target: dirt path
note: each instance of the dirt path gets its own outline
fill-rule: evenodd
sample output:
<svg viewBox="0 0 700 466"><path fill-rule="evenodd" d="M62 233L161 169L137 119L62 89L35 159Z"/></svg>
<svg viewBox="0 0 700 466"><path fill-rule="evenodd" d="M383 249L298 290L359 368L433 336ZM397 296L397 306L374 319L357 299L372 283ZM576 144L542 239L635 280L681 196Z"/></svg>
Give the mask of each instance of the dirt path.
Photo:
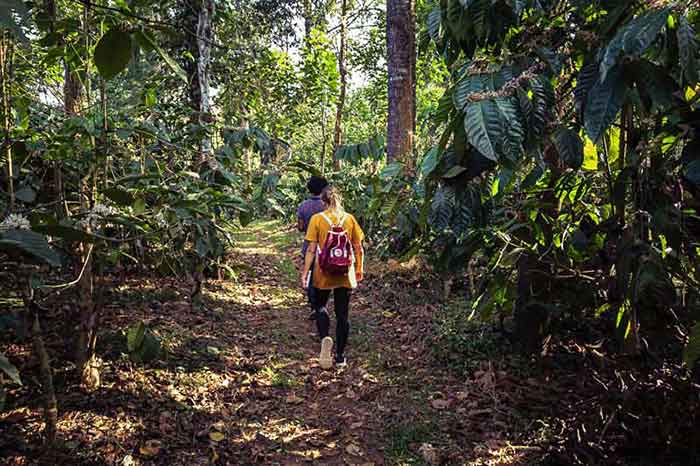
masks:
<svg viewBox="0 0 700 466"><path fill-rule="evenodd" d="M57 374L60 413L58 446L51 452L36 456L41 420L38 400L27 395L28 407L15 409L0 419L0 450L7 448L9 464L147 464L170 465L220 464L285 464L303 462L318 464L530 464L522 458L531 450L510 445L507 432L514 429L507 401L518 392L505 375L490 371L476 371L470 379L451 375L431 364L429 327L435 309L427 300L428 292L411 283L387 282L381 274L369 272L367 281L353 297L347 369L324 371L318 365L319 342L302 293L297 284L298 234L276 223L262 221L236 234L236 249L228 264L237 279L208 282L205 294L206 310L194 312L183 298L187 293L184 284L160 279L155 281L134 280L115 290L110 298L98 351L103 362L101 387L88 395ZM166 358L143 366L133 365L124 354L124 328L141 318L163 339Z"/></svg>

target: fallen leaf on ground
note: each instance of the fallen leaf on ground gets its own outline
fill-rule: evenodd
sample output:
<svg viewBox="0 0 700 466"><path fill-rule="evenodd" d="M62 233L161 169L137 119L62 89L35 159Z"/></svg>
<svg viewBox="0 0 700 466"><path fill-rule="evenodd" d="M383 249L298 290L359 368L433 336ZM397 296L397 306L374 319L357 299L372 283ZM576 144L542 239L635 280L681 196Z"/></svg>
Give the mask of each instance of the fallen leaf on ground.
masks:
<svg viewBox="0 0 700 466"><path fill-rule="evenodd" d="M433 408L438 409L444 409L448 407L449 405L449 401L444 399L434 399L436 400L432 400L431 404Z"/></svg>
<svg viewBox="0 0 700 466"><path fill-rule="evenodd" d="M357 445L353 443L351 443L346 446L345 451L349 454L355 456L362 456L362 452L361 448Z"/></svg>
<svg viewBox="0 0 700 466"><path fill-rule="evenodd" d="M213 431L209 433L209 437L212 441L216 442L220 442L224 440L225 438L225 434L215 431Z"/></svg>
<svg viewBox="0 0 700 466"><path fill-rule="evenodd" d="M161 448L161 442L157 440L148 440L139 448L139 452L144 456L149 457L157 456L160 452Z"/></svg>
<svg viewBox="0 0 700 466"><path fill-rule="evenodd" d="M431 465L435 465L439 464L440 460L438 452L436 448L432 445L428 443L423 443L418 450L425 462Z"/></svg>

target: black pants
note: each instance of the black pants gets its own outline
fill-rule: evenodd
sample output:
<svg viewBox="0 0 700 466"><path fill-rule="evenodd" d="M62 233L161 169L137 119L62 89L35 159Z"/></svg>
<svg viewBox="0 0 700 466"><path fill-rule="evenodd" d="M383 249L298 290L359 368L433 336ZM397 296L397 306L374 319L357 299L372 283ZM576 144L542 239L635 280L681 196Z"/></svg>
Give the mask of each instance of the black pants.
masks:
<svg viewBox="0 0 700 466"><path fill-rule="evenodd" d="M350 327L348 317L351 292L350 288L337 288L333 290L334 294L334 305L337 324L336 325L336 355L343 355L348 338ZM330 318L325 308L328 302L330 296L331 290L317 290L315 292L317 309L319 309L317 320L317 326L321 339L329 335Z"/></svg>

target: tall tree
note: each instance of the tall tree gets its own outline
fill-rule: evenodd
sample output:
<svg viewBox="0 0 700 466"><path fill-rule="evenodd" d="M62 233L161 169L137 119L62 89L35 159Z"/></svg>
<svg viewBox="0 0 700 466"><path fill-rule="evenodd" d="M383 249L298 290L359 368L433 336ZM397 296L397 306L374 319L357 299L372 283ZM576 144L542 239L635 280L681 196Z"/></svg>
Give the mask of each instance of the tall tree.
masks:
<svg viewBox="0 0 700 466"><path fill-rule="evenodd" d="M411 171L414 165L411 155L413 148L416 114L415 102L416 98L415 85L416 79L415 0L387 0L387 60L389 81L388 86L388 104L387 157L389 161L403 160Z"/></svg>
<svg viewBox="0 0 700 466"><path fill-rule="evenodd" d="M187 48L194 59L189 61L187 68L190 83L189 92L190 103L195 113L196 122L203 126L211 121L210 75L211 49L214 37L213 20L215 9L214 0L186 0L187 13L184 20L187 39ZM211 137L205 133L200 140L200 163L206 160L213 153Z"/></svg>
<svg viewBox="0 0 700 466"><path fill-rule="evenodd" d="M347 86L347 76L348 72L346 63L347 47L347 26L348 0L340 0L340 40L338 56L338 69L340 77L340 90L336 110L336 116L334 134L334 142L333 153L335 154L342 141L342 120L344 107L346 98ZM335 158L335 169L340 168L341 161Z"/></svg>

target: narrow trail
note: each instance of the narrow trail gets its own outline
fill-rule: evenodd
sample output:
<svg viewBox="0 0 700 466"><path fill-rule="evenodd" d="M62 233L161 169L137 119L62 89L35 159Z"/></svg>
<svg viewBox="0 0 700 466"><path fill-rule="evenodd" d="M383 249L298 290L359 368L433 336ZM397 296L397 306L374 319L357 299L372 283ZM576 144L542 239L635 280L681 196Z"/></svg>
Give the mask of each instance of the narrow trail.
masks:
<svg viewBox="0 0 700 466"><path fill-rule="evenodd" d="M40 442L41 412L38 398L27 397L29 407L15 410L0 418L6 436L0 446L9 456L8 464L162 465L249 464L431 464L508 465L529 464L530 447L512 445L509 441L519 429L509 408L520 390L507 375L490 370L476 371L471 377L457 376L434 364L430 356L430 323L436 309L418 283L385 276L390 265L370 263L366 281L353 296L350 313L351 333L347 351L349 366L343 370L322 370L318 364L319 341L302 292L297 285L298 233L276 222L258 222L236 233L236 249L226 262L237 278L208 282L204 293L205 309L194 313L185 299L188 284L169 279L133 279L113 289L104 313L103 331L98 341L102 378L100 389L87 394L57 373L60 412L58 448L37 458L24 456ZM164 342L164 358L146 365L133 365L124 354L125 340L123 329L142 318ZM58 356L67 348L53 347L51 351Z"/></svg>

